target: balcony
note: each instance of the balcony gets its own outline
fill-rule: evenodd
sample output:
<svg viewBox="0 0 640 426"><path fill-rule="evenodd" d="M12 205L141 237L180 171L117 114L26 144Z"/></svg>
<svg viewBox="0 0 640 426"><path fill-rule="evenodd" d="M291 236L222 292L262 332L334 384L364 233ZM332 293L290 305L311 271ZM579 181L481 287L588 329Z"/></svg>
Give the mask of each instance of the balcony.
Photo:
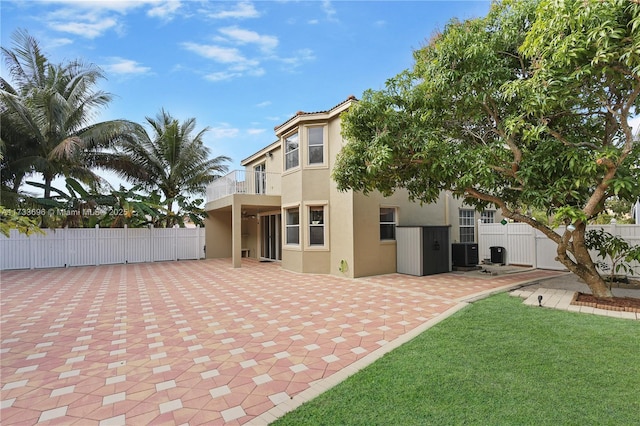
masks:
<svg viewBox="0 0 640 426"><path fill-rule="evenodd" d="M215 201L234 194L263 195L281 195L281 174L261 171L255 171L235 170L209 184L206 192L207 198L207 202Z"/></svg>

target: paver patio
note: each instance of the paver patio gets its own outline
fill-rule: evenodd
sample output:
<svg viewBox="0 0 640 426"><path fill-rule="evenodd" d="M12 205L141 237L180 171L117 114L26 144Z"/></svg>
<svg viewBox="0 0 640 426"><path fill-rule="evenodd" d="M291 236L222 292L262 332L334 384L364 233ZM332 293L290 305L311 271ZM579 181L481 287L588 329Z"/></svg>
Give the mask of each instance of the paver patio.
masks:
<svg viewBox="0 0 640 426"><path fill-rule="evenodd" d="M244 259L242 269L233 269L229 260L207 260L2 272L0 290L0 420L2 425L29 424L132 424L262 424L288 409L293 402L313 395L312 389L322 390L396 346L472 296L531 281L556 276L560 273L540 270L482 278L450 273L423 277L394 274L353 280L323 275L297 274L283 270L277 263L265 263Z"/></svg>

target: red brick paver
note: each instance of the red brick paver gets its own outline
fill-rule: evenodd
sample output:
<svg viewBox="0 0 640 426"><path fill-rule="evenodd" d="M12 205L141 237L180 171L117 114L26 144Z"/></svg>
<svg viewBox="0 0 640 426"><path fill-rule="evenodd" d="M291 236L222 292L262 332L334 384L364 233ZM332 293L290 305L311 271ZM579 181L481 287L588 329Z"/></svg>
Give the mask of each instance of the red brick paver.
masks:
<svg viewBox="0 0 640 426"><path fill-rule="evenodd" d="M233 269L228 259L2 272L0 291L0 418L2 425L29 424L243 424L290 400L304 390L385 346L458 304L465 297L535 279L558 275L547 270L484 278L474 278L452 273L418 278L397 274L353 280L323 275L296 274L281 269L278 264L245 260L241 269Z"/></svg>

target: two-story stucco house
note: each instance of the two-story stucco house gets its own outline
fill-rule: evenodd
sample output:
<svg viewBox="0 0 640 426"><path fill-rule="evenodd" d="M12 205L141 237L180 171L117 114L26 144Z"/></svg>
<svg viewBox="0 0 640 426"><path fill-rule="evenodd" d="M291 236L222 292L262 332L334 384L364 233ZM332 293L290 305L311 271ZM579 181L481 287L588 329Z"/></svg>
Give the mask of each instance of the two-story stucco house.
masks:
<svg viewBox="0 0 640 426"><path fill-rule="evenodd" d="M233 267L241 267L241 257L280 261L283 268L299 272L332 274L357 277L396 272L396 226L418 226L451 225L449 238L451 242L473 242L476 222L481 216L471 209L462 208L461 203L444 192L437 203L422 205L409 201L407 192L401 189L388 198L376 193L366 195L353 191L339 192L331 176L337 154L346 142L342 139L340 115L358 100L352 96L329 110L316 112L300 112L274 129L277 140L242 161L243 170L235 171L211 184L207 189L206 254L208 258L232 258ZM493 212L484 212L483 219L494 221Z"/></svg>

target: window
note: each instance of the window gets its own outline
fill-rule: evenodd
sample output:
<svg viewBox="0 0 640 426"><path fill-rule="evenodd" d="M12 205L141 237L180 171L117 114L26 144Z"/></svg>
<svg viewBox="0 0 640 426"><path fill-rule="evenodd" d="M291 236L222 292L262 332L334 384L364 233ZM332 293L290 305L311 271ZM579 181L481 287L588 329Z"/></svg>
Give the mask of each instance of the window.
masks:
<svg viewBox="0 0 640 426"><path fill-rule="evenodd" d="M396 218L396 209L392 208L380 207L380 240L395 240Z"/></svg>
<svg viewBox="0 0 640 426"><path fill-rule="evenodd" d="M300 226L299 215L299 208L297 207L295 208L290 208L286 210L286 244L300 244L300 235L299 230Z"/></svg>
<svg viewBox="0 0 640 426"><path fill-rule="evenodd" d="M297 132L285 138L285 170L291 169L299 166L299 136Z"/></svg>
<svg viewBox="0 0 640 426"><path fill-rule="evenodd" d="M322 164L324 161L324 148L323 127L309 127L308 130L308 164Z"/></svg>
<svg viewBox="0 0 640 426"><path fill-rule="evenodd" d="M266 184L265 164L263 163L254 167L254 174L255 194L265 194Z"/></svg>
<svg viewBox="0 0 640 426"><path fill-rule="evenodd" d="M474 242L475 240L475 233L474 220L475 216L474 214L474 210L470 209L461 209L459 212L459 233L460 231L459 240L461 243Z"/></svg>
<svg viewBox="0 0 640 426"><path fill-rule="evenodd" d="M325 232L324 207L322 206L309 206L309 246L323 246L325 238L324 236Z"/></svg>
<svg viewBox="0 0 640 426"><path fill-rule="evenodd" d="M495 212L490 210L483 210L481 214L481 222L484 223L494 223L494 216Z"/></svg>

